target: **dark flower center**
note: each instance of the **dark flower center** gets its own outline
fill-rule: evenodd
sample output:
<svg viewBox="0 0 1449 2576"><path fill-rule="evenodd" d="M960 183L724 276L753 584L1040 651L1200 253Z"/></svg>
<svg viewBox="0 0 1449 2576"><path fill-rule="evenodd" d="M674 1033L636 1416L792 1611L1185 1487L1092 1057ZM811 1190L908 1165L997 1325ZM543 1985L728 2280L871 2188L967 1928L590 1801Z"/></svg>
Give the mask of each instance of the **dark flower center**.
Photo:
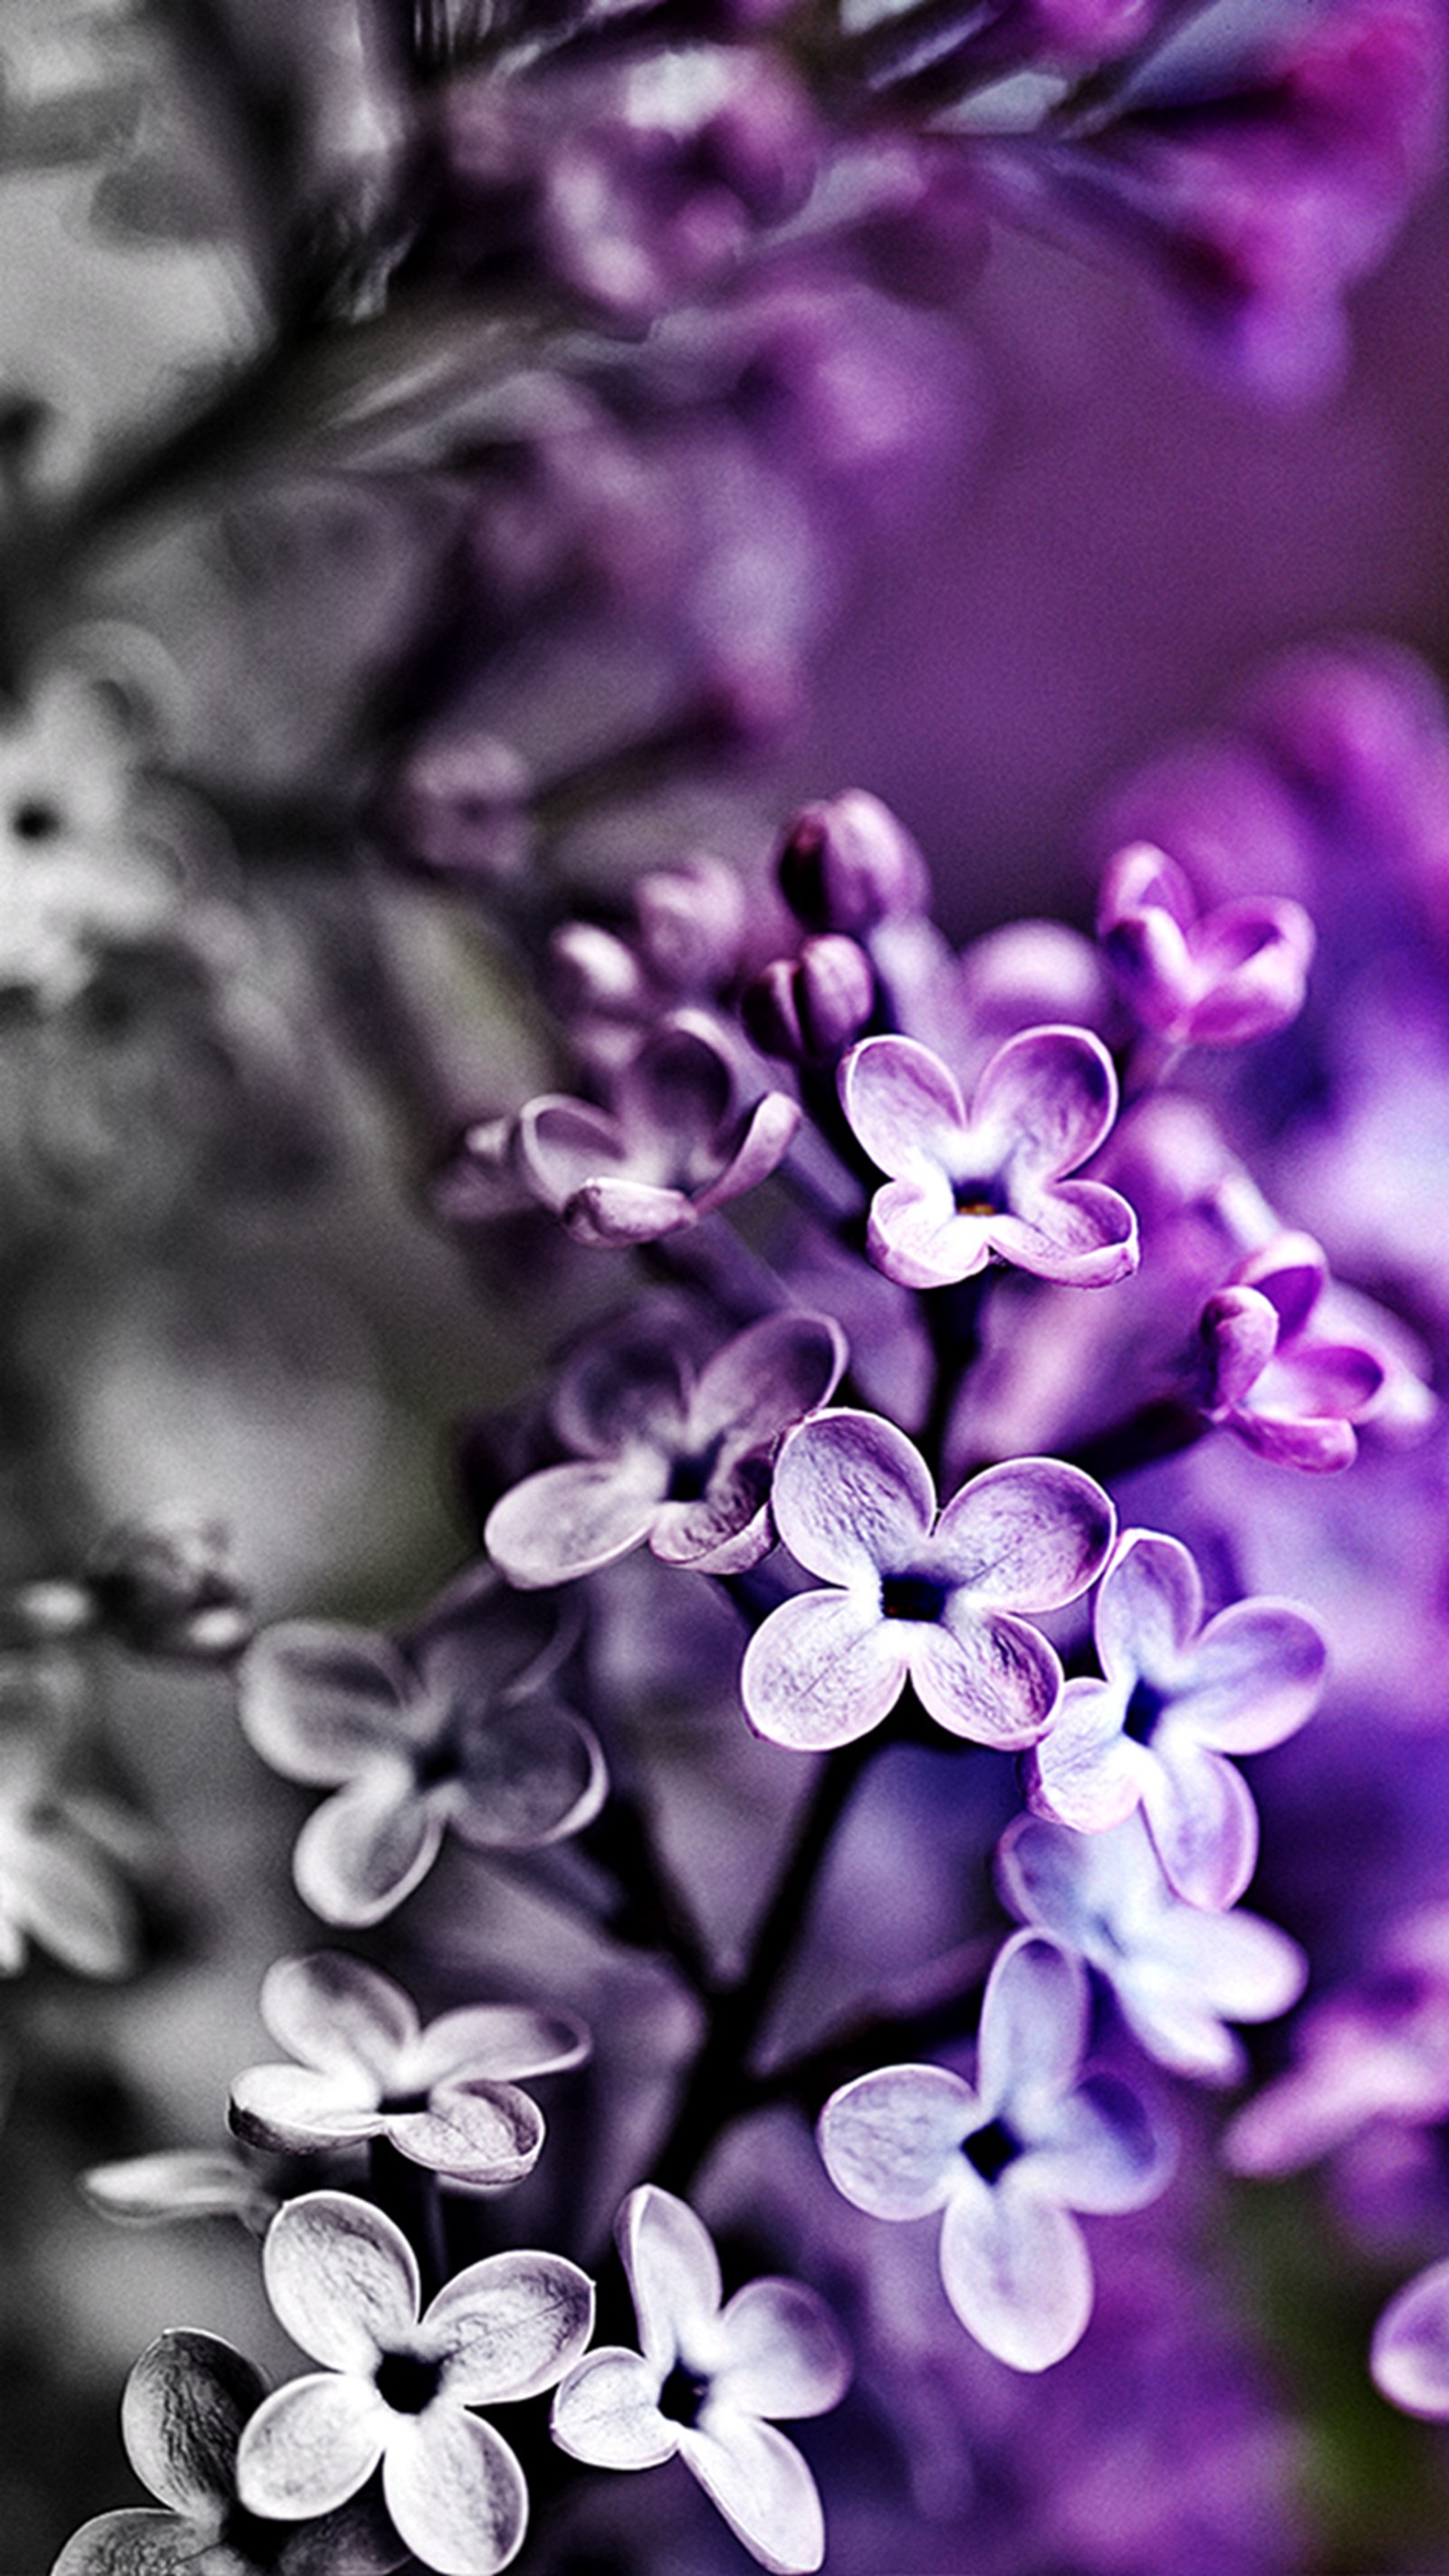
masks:
<svg viewBox="0 0 1449 2576"><path fill-rule="evenodd" d="M697 2423L709 2390L709 2378L690 2371L682 2360L676 2360L661 2389L658 2401L659 2411L670 2421L692 2429Z"/></svg>
<svg viewBox="0 0 1449 2576"><path fill-rule="evenodd" d="M982 1217L1005 1212L1006 1201L999 1179L969 1176L955 1182L953 1189L954 1206L958 1214Z"/></svg>
<svg viewBox="0 0 1449 2576"><path fill-rule="evenodd" d="M1133 1741L1145 1745L1150 1742L1168 1695L1145 1679L1139 1679L1134 1687L1128 1702L1124 1718L1124 1733Z"/></svg>
<svg viewBox="0 0 1449 2576"><path fill-rule="evenodd" d="M400 2351L385 2354L375 2374L375 2384L385 2403L400 2415L420 2415L437 2393L441 2372L440 2362Z"/></svg>
<svg viewBox="0 0 1449 2576"><path fill-rule="evenodd" d="M23 800L11 810L11 831L21 840L36 842L55 837L61 831L61 815L56 806L48 800L40 797L31 797Z"/></svg>
<svg viewBox="0 0 1449 2576"><path fill-rule="evenodd" d="M718 1462L721 1440L717 1437L701 1450L676 1456L672 1462L665 1500L672 1503L691 1503L702 1499L707 1492Z"/></svg>
<svg viewBox="0 0 1449 2576"><path fill-rule="evenodd" d="M922 1572L908 1571L881 1577L881 1609L885 1618L930 1622L939 1621L950 1590L938 1577Z"/></svg>
<svg viewBox="0 0 1449 2576"><path fill-rule="evenodd" d="M1000 2117L995 2117L965 2139L961 2152L982 2180L991 2186L1023 2152L1023 2144L1009 2124Z"/></svg>

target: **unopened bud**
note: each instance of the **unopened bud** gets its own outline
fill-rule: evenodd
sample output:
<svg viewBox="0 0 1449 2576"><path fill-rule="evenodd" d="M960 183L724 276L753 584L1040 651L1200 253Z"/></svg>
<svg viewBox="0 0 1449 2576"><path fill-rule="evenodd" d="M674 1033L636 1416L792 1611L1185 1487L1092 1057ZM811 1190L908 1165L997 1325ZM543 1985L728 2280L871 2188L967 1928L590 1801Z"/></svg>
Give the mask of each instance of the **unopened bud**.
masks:
<svg viewBox="0 0 1449 2576"><path fill-rule="evenodd" d="M849 789L830 801L806 807L791 827L778 859L780 889L795 916L809 929L861 935L889 917L923 912L929 900L929 877L924 858L912 836L883 803L867 790Z"/></svg>
<svg viewBox="0 0 1449 2576"><path fill-rule="evenodd" d="M755 981L743 996L743 1015L749 1035L763 1052L790 1061L821 1061L835 1057L867 1028L874 1004L874 978L869 959L856 942L840 934L824 934L805 943L797 959L777 959Z"/></svg>
<svg viewBox="0 0 1449 2576"><path fill-rule="evenodd" d="M506 742L484 733L440 737L419 746L394 785L385 817L389 839L403 862L428 874L495 884L517 876L526 862L531 838L529 773L519 754Z"/></svg>
<svg viewBox="0 0 1449 2576"><path fill-rule="evenodd" d="M216 1522L180 1512L122 1525L101 1541L86 1564L85 1579L103 1628L136 1653L203 1662L228 1661L248 1642L253 1626L249 1596L231 1569L229 1534Z"/></svg>

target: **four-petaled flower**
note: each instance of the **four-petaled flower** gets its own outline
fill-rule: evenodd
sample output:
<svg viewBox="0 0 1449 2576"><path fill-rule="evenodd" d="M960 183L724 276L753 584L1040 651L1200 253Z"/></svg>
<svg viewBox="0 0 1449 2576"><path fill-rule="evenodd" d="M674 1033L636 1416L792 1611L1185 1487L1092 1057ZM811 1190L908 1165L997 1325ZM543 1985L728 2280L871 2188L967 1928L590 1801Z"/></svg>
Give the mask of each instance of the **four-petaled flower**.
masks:
<svg viewBox="0 0 1449 2576"><path fill-rule="evenodd" d="M1358 1450L1354 1424L1371 1412L1388 1376L1383 1358L1364 1342L1336 1338L1315 1325L1315 1314L1326 1283L1327 1267L1321 1248L1307 1236L1284 1233L1258 1253L1205 1305L1199 1326L1207 1370L1202 1405L1210 1422L1228 1426L1264 1459L1312 1472L1336 1471L1351 1464Z"/></svg>
<svg viewBox="0 0 1449 2576"><path fill-rule="evenodd" d="M1103 1567L1114 1537L1114 1508L1104 1491L1081 1470L1051 1459L1024 1459L988 1469L962 1487L938 1516L931 1474L912 1443L888 1419L838 1409L817 1415L786 1438L777 1468L771 1503L779 1534L800 1564L830 1587L790 1597L763 1622L746 1651L740 1681L746 1712L754 1731L785 1746L815 1751L848 1743L882 1723L910 1679L927 1713L952 1734L1000 1748L1025 1748L1049 1726L1062 1688L1060 1660L1044 1636L1013 1613L1057 1608L1082 1594Z"/></svg>
<svg viewBox="0 0 1449 2576"><path fill-rule="evenodd" d="M528 1587L552 1585L600 1570L645 1540L660 1560L716 1573L739 1572L755 1565L773 1543L768 1504L772 1453L785 1431L829 1397L845 1363L844 1337L834 1322L813 1315L783 1312L752 1325L718 1350L696 1374L683 1343L648 1315L590 1346L560 1381L553 1409L558 1429L577 1457L527 1477L497 1503L485 1524L484 1544L510 1583Z"/></svg>
<svg viewBox="0 0 1449 2576"><path fill-rule="evenodd" d="M1068 1681L1053 1729L1027 1759L1028 1797L1034 1811L1091 1834L1116 1824L1140 1805L1171 1887L1193 1905L1225 1910L1243 1893L1255 1865L1258 1834L1256 1807L1246 1782L1226 1755L1258 1753L1285 1740L1310 1717L1324 1686L1327 1658L1322 1632L1305 1610L1261 1597L1233 1604L1203 1625L1203 1587L1194 1560L1182 1542L1160 1533L1127 1532L1097 1594L1094 1625L1104 1678Z"/></svg>
<svg viewBox="0 0 1449 2576"><path fill-rule="evenodd" d="M1225 902L1199 915L1188 878L1172 859L1149 843L1135 842L1115 854L1104 876L1098 907L1097 933L1132 1011L1142 1026L1170 1045L1231 1046L1259 1038L1287 1024L1302 1008L1315 942L1313 923L1302 906L1287 898L1246 898Z"/></svg>
<svg viewBox="0 0 1449 2576"><path fill-rule="evenodd" d="M708 2231L687 2204L653 2185L632 2192L620 2213L616 2232L637 2314L642 2352L603 2346L576 2365L557 2389L552 2420L554 2439L572 2456L599 2467L644 2470L679 2455L749 2552L777 2576L805 2576L823 2563L826 2537L820 2500L808 2465L775 2421L815 2416L838 2404L852 2376L849 2356L831 2312L813 2290L793 2280L771 2277L750 2281L723 2306L720 2268Z"/></svg>
<svg viewBox="0 0 1449 2576"><path fill-rule="evenodd" d="M253 2514L237 2500L237 2452L244 2427L266 2397L265 2383L252 2364L227 2342L203 2332L174 2331L163 2334L140 2356L127 2381L121 2412L123 2441L134 2471L161 2507L129 2507L99 2515L75 2532L55 2563L50 2576L216 2576L353 2576L388 2576L409 2554L374 2491L352 2496L315 2518L290 2514L280 2520Z"/></svg>
<svg viewBox="0 0 1449 2576"><path fill-rule="evenodd" d="M1116 1114L1118 1093L1112 1062L1100 1040L1083 1029L1051 1025L1022 1031L1001 1045L980 1076L968 1110L952 1070L929 1047L903 1036L868 1037L846 1055L838 1084L846 1118L868 1157L891 1177L872 1199L868 1229L869 1256L887 1274L909 1288L933 1288L975 1275L993 1258L1056 1282L1090 1286L1118 1281L1136 1269L1139 1255L1135 1214L1124 1198L1100 1182L1069 1178L1102 1144Z"/></svg>
<svg viewBox="0 0 1449 2576"><path fill-rule="evenodd" d="M1023 1930L1007 1942L993 1966L982 2005L977 2084L931 2063L891 2066L866 2074L835 2093L820 2116L818 2144L831 2179L848 2200L875 2218L904 2221L943 2212L940 2252L943 2286L960 2323L989 2351L1018 2371L1045 2370L1076 2346L1089 2321L1094 2291L1087 2247L1072 2212L1107 2213L1136 2209L1157 2195L1169 2178L1174 2148L1135 2089L1108 2071L1081 2073L1090 2002L1082 1962L1045 1935Z"/></svg>
<svg viewBox="0 0 1449 2576"><path fill-rule="evenodd" d="M274 1962L263 1983L260 2012L271 2035L301 2063L253 2066L236 2076L231 2089L230 2125L246 2143L282 2153L299 2153L382 2136L411 2161L453 2179L496 2188L521 2180L537 2160L544 2140L543 2118L518 2081L579 2064L589 2054L588 2034L570 2017L521 2005L479 2004L446 2012L423 2028L409 1995L381 1971L343 1953L325 1952Z"/></svg>
<svg viewBox="0 0 1449 2576"><path fill-rule="evenodd" d="M388 1915L426 1875L449 1827L474 1849L515 1850L542 1845L581 1828L598 1810L607 1789L602 1754L590 1728L541 1692L538 1639L509 1614L516 1596L500 1595L470 1627L463 1656L442 1643L407 1652L382 1634L331 1622L288 1621L262 1633L241 1661L240 1722L258 1753L285 1777L335 1789L302 1829L293 1858L297 1889L314 1912L330 1923L366 1926Z"/></svg>
<svg viewBox="0 0 1449 2576"><path fill-rule="evenodd" d="M455 2274L419 2319L420 2279L412 2248L395 2224L372 2205L341 2192L318 2192L287 2202L272 2224L262 2252L266 2289L282 2326L324 2370L285 2384L264 2401L244 2427L237 2458L237 2488L248 2510L283 2520L333 2511L359 2490L380 2465L387 2510L410 2551L437 2576L492 2576L513 2558L525 2537L528 2503L525 2479L512 2449L473 2407L528 2398L553 2387L587 2345L593 2317L593 2285L563 2256L517 2250L491 2255Z"/></svg>

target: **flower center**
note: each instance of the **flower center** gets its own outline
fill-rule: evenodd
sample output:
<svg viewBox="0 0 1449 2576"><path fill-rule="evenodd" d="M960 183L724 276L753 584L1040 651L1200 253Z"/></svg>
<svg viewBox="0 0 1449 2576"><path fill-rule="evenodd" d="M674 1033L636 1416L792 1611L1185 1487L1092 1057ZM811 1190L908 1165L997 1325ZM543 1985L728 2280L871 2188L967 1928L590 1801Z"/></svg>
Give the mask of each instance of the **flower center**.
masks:
<svg viewBox="0 0 1449 2576"><path fill-rule="evenodd" d="M882 1576L881 1585L881 1611L886 1618L927 1622L939 1621L950 1589L933 1575L916 1570Z"/></svg>
<svg viewBox="0 0 1449 2576"><path fill-rule="evenodd" d="M702 1499L707 1492L718 1461L721 1442L718 1436L701 1450L676 1456L672 1461L665 1500L671 1503L690 1503Z"/></svg>
<svg viewBox="0 0 1449 2576"><path fill-rule="evenodd" d="M981 1217L1005 1212L1006 1201L999 1179L971 1175L954 1182L953 1196L956 1213L963 1215Z"/></svg>
<svg viewBox="0 0 1449 2576"><path fill-rule="evenodd" d="M1150 1742L1168 1695L1144 1678L1138 1678L1128 1702L1123 1723L1124 1733L1133 1741L1145 1745Z"/></svg>
<svg viewBox="0 0 1449 2576"><path fill-rule="evenodd" d="M61 814L49 800L39 796L23 798L12 810L10 818L12 833L20 840L38 842L55 837L61 831Z"/></svg>
<svg viewBox="0 0 1449 2576"><path fill-rule="evenodd" d="M1023 2144L1008 2122L998 2116L993 2118L964 2140L961 2151L975 2172L989 2185L993 2185L1000 2176L1023 2152Z"/></svg>
<svg viewBox="0 0 1449 2576"><path fill-rule="evenodd" d="M690 2429L696 2425L709 2391L709 2378L691 2371L682 2360L676 2360L661 2389L658 2401L659 2412L668 2420Z"/></svg>
<svg viewBox="0 0 1449 2576"><path fill-rule="evenodd" d="M402 2350L385 2353L375 2375L375 2384L384 2401L394 2412L404 2415L420 2415L436 2395L441 2374L441 2363Z"/></svg>

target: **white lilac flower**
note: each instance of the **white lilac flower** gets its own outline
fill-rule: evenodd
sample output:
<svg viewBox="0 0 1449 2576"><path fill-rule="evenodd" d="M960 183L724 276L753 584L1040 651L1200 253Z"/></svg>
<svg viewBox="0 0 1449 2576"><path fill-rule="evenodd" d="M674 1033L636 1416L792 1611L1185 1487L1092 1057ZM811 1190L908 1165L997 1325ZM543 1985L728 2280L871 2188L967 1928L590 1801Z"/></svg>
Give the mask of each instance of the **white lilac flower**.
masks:
<svg viewBox="0 0 1449 2576"><path fill-rule="evenodd" d="M1007 1749L1025 1748L1048 1727L1061 1692L1060 1660L1045 1638L1014 1613L1058 1608L1084 1592L1106 1561L1116 1526L1107 1494L1079 1469L1051 1459L1024 1459L991 1468L964 1485L938 1515L932 1477L914 1445L888 1419L840 1409L817 1415L786 1438L776 1470L771 1504L779 1534L800 1563L830 1588L797 1594L771 1613L749 1642L740 1677L746 1714L756 1733L799 1750L818 1750L849 1743L883 1722L910 1680L928 1714L953 1735Z"/></svg>
<svg viewBox="0 0 1449 2576"><path fill-rule="evenodd" d="M235 2477L242 2430L266 2397L265 2382L249 2361L217 2336L188 2330L164 2333L142 2354L128 2378L121 2409L122 2439L136 2475L160 2504L111 2511L87 2522L65 2545L50 2576L357 2576L388 2576L408 2553L375 2492L355 2496L316 2517L259 2518L239 2502Z"/></svg>
<svg viewBox="0 0 1449 2576"><path fill-rule="evenodd" d="M635 2305L642 2351L603 2346L580 2360L558 2387L552 2418L553 2437L569 2455L601 2468L645 2469L679 2456L748 2551L776 2576L805 2576L824 2562L825 2534L820 2500L808 2465L775 2422L819 2415L840 2402L851 2376L850 2358L831 2312L812 2289L793 2280L770 2277L750 2281L723 2305L719 2262L707 2229L685 2202L648 2184L630 2194L619 2215L617 2237Z"/></svg>
<svg viewBox="0 0 1449 2576"><path fill-rule="evenodd" d="M817 2135L830 2179L849 2201L876 2218L904 2222L941 2212L940 2273L950 2305L969 2333L998 2358L1022 2372L1046 2369L1074 2348L1087 2327L1094 2298L1090 2259L1074 2212L1107 2213L1133 2210L1157 2196L1170 2176L1173 2146L1136 2090L1108 2071L1082 2072L1090 2001L1083 1963L1047 1935L1023 1930L1007 1942L993 1966L982 2005L976 2085L936 2064L907 2064L874 2070L839 2090L824 2107Z"/></svg>
<svg viewBox="0 0 1449 2576"><path fill-rule="evenodd" d="M552 2388L584 2350L593 2322L593 2284L574 2264L550 2252L511 2251L489 2256L453 2276L419 2318L420 2284L417 2260L401 2231L377 2208L343 2192L320 2192L289 2201L274 2219L263 2249L264 2280L276 2315L289 2334L324 2369L279 2387L247 2420L237 2455L237 2490L249 2511L283 2521L333 2512L361 2489L379 2466L387 2510L410 2551L437 2576L493 2576L515 2556L524 2538L529 2503L523 2473L510 2446L473 2408L532 2397Z"/></svg>
<svg viewBox="0 0 1449 2576"><path fill-rule="evenodd" d="M1325 1683L1327 1654L1322 1632L1307 1611L1263 1597L1235 1603L1204 1624L1202 1583L1190 1552L1177 1538L1146 1531L1126 1533L1098 1591L1094 1634L1105 1678L1069 1681L1053 1729L1028 1757L1027 1788L1033 1810L1086 1833L1103 1831L1141 1807L1167 1877L1175 1892L1200 1907L1227 1908L1246 1888L1257 1854L1257 1815L1250 1789L1227 1755L1256 1753L1283 1742L1311 1716Z"/></svg>
<svg viewBox="0 0 1449 2576"><path fill-rule="evenodd" d="M537 1639L509 1615L509 1594L470 1624L462 1645L441 1639L431 1655L426 1638L411 1651L366 1628L314 1621L283 1622L259 1635L239 1664L240 1721L254 1748L283 1776L334 1790L304 1826L294 1854L295 1884L312 1910L329 1923L366 1926L385 1917L416 1887L432 1865L448 1829L480 1851L533 1848L578 1830L597 1812L607 1789L602 1753L590 1728L542 1692Z"/></svg>
<svg viewBox="0 0 1449 2576"><path fill-rule="evenodd" d="M525 1478L498 1501L484 1526L485 1546L510 1583L528 1587L554 1585L601 1569L645 1541L660 1560L718 1573L742 1571L758 1562L773 1542L768 1506L772 1456L784 1432L830 1397L845 1361L844 1336L827 1318L790 1312L765 1317L720 1347L697 1372L681 1340L647 1314L609 1336L595 1337L559 1381L554 1420L575 1457Z"/></svg>
<svg viewBox="0 0 1449 2576"><path fill-rule="evenodd" d="M260 2013L271 2035L301 2063L258 2065L237 2074L231 2089L230 2124L247 2144L294 2154L384 2136L403 2156L448 2178L496 2188L519 2181L533 2166L543 2146L544 2119L518 2081L579 2064L589 2053L588 2035L571 2017L522 2005L478 2004L445 2012L424 2028L408 1994L381 1970L341 1953L323 1952L274 1962L263 1983Z"/></svg>
<svg viewBox="0 0 1449 2576"><path fill-rule="evenodd" d="M1238 1909L1216 1913L1190 1905L1171 1890L1139 1813L1103 1833L1086 1835L1033 1816L1017 1817L998 1846L997 1875L1003 1900L1018 1920L1047 1931L1087 1962L1112 1988L1133 2034L1150 2054L1177 2074L1216 2084L1239 2081L1247 2069L1243 2048L1227 2023L1272 2020L1295 2004L1306 1982L1309 1964L1299 1945L1275 1925Z"/></svg>

